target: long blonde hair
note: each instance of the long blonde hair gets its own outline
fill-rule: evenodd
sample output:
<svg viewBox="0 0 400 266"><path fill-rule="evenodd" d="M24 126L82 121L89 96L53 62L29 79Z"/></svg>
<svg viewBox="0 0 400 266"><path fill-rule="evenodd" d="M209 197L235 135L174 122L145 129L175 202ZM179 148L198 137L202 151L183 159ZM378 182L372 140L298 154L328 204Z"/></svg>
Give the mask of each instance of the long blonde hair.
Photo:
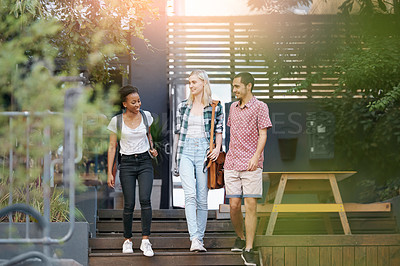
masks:
<svg viewBox="0 0 400 266"><path fill-rule="evenodd" d="M204 82L204 86L202 103L206 106L212 103L211 90L210 86L210 82L207 74L206 71L202 70L193 70L189 76L190 77L194 75L195 75L201 80ZM194 95L193 97L191 90L188 99L188 103L189 105L193 103L194 99Z"/></svg>

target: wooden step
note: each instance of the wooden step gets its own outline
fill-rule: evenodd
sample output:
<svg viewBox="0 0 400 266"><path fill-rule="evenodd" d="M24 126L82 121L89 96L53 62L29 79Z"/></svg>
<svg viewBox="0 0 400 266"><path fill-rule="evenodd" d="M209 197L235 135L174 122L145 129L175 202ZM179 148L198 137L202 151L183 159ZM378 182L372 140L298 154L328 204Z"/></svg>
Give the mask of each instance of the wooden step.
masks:
<svg viewBox="0 0 400 266"><path fill-rule="evenodd" d="M189 238L189 233L187 232L152 232L150 237L178 237ZM212 238L223 237L232 237L236 238L236 236L235 232L207 232L206 237ZM117 233L113 232L111 233L97 233L96 236L98 238L119 238L123 237L123 233L121 232ZM133 237L141 238L141 232L133 232Z"/></svg>
<svg viewBox="0 0 400 266"><path fill-rule="evenodd" d="M152 216L153 220L161 219L164 220L171 219L173 220L186 219L185 214L185 210L183 209L160 209L158 210L153 210L152 212ZM104 209L100 209L99 211L98 209L98 216L99 220L113 219L122 220L122 216L123 210ZM215 219L216 217L216 210L209 210L208 213L208 219ZM135 210L133 214L133 219L140 219L141 215L141 214L140 210Z"/></svg>
<svg viewBox="0 0 400 266"><path fill-rule="evenodd" d="M321 216L310 215L302 217L298 215L292 217L279 214L273 234L280 235L301 235L308 234L312 235L319 234L327 234L327 221ZM362 217L349 215L348 220L353 234L381 234L398 233L396 222L392 217ZM162 221L153 220L151 229L152 233L160 235L165 233L176 234L180 233L184 234L188 232L186 220L180 220L174 221L168 220ZM208 220L206 230L206 235L210 233L218 233L222 234L227 233L232 234L234 230L230 220ZM99 221L97 224L98 236L103 236L109 233L115 233L119 234L123 232L123 225L122 221ZM331 225L334 234L343 234L342 226L339 217L329 215L328 220ZM141 233L141 221L135 220L132 227L133 233ZM267 223L263 226L265 231Z"/></svg>
<svg viewBox="0 0 400 266"><path fill-rule="evenodd" d="M155 249L155 256L150 258L143 256L141 252L137 252L133 254L111 253L91 253L89 256L89 266L106 265L110 266L114 265L118 266L125 265L157 266L180 265L185 265L189 266L196 265L243 265L243 261L241 258L240 253L226 252L157 252Z"/></svg>
<svg viewBox="0 0 400 266"><path fill-rule="evenodd" d="M165 237L167 236L152 237L151 235L150 240L154 250L180 249L187 250L190 248L190 244L189 236L185 237ZM121 250L124 239L123 237L111 237L109 238L93 238L89 240L89 245L93 253L94 252L110 252L110 250ZM212 237L206 236L204 239L204 246L208 249L224 249L228 252L233 245L235 240L235 236L228 236ZM141 242L141 236L133 237L133 248L138 250Z"/></svg>
<svg viewBox="0 0 400 266"><path fill-rule="evenodd" d="M150 240L155 254L152 258L145 257L139 249L141 241L141 215L140 211L135 211L132 222L134 254L122 254L123 232L122 210L98 210L97 232L96 237L89 240L90 251L89 258L89 265L144 265L164 265L243 265L243 261L241 257L241 253L233 253L230 250L234 243L236 236L232 225L229 219L221 220L216 220L216 210L208 211L208 219L204 241L207 252L190 252L190 242L184 209L174 209L170 210L153 210L153 215Z"/></svg>
<svg viewBox="0 0 400 266"><path fill-rule="evenodd" d="M187 232L187 224L185 220L168 221L168 220L161 221L153 220L151 227L151 232ZM206 232L233 232L234 230L232 225L230 221L210 220L207 223ZM97 231L102 233L109 232L123 232L123 225L122 221L114 221L99 221L97 224ZM141 232L141 222L134 220L132 227L133 232Z"/></svg>

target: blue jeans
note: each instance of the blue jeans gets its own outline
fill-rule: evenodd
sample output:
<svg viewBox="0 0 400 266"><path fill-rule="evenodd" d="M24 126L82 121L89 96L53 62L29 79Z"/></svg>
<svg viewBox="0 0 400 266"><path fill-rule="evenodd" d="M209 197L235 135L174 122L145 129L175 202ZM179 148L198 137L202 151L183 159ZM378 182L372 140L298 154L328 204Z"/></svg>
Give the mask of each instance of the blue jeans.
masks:
<svg viewBox="0 0 400 266"><path fill-rule="evenodd" d="M207 178L207 171L205 174L203 171L204 160L206 156L206 151L209 144L206 138L187 138L185 141L181 158L179 171L185 198L185 213L190 237L190 241L197 237L202 243L206 227L208 212L208 208L207 199L208 195Z"/></svg>
<svg viewBox="0 0 400 266"><path fill-rule="evenodd" d="M147 152L134 155L122 155L120 167L120 178L124 199L123 221L124 227L124 238L132 238L132 226L133 214L135 203L136 179L138 180L139 190L139 200L141 207L141 213L142 235L145 236L149 236L150 232L152 217L151 197L154 175L152 160Z"/></svg>

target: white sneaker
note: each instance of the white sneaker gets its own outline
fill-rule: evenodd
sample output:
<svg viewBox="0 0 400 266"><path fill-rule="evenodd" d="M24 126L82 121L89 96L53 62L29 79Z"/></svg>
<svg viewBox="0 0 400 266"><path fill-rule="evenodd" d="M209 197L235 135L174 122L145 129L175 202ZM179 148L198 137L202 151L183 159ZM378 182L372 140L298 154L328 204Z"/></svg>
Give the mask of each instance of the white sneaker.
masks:
<svg viewBox="0 0 400 266"><path fill-rule="evenodd" d="M139 249L143 251L143 255L149 257L155 256L154 255L154 253L152 249L152 245L148 239L142 239L141 245Z"/></svg>
<svg viewBox="0 0 400 266"><path fill-rule="evenodd" d="M133 243L128 239L126 240L125 240L122 247L123 249L122 248L122 253L133 253L133 249L132 247Z"/></svg>
<svg viewBox="0 0 400 266"><path fill-rule="evenodd" d="M202 242L196 238L195 237L192 241L190 249L190 251L198 251L205 252L207 251L204 247Z"/></svg>

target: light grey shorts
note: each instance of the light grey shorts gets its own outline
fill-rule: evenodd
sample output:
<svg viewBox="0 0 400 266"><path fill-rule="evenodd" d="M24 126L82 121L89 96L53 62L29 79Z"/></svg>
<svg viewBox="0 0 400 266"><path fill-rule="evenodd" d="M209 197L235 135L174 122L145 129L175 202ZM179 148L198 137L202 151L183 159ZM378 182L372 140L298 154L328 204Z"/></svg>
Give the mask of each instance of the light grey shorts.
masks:
<svg viewBox="0 0 400 266"><path fill-rule="evenodd" d="M228 198L238 198L245 197L258 198L262 198L262 190L263 186L262 179L262 168L258 168L254 171L248 171L224 170L224 176L226 196Z"/></svg>

